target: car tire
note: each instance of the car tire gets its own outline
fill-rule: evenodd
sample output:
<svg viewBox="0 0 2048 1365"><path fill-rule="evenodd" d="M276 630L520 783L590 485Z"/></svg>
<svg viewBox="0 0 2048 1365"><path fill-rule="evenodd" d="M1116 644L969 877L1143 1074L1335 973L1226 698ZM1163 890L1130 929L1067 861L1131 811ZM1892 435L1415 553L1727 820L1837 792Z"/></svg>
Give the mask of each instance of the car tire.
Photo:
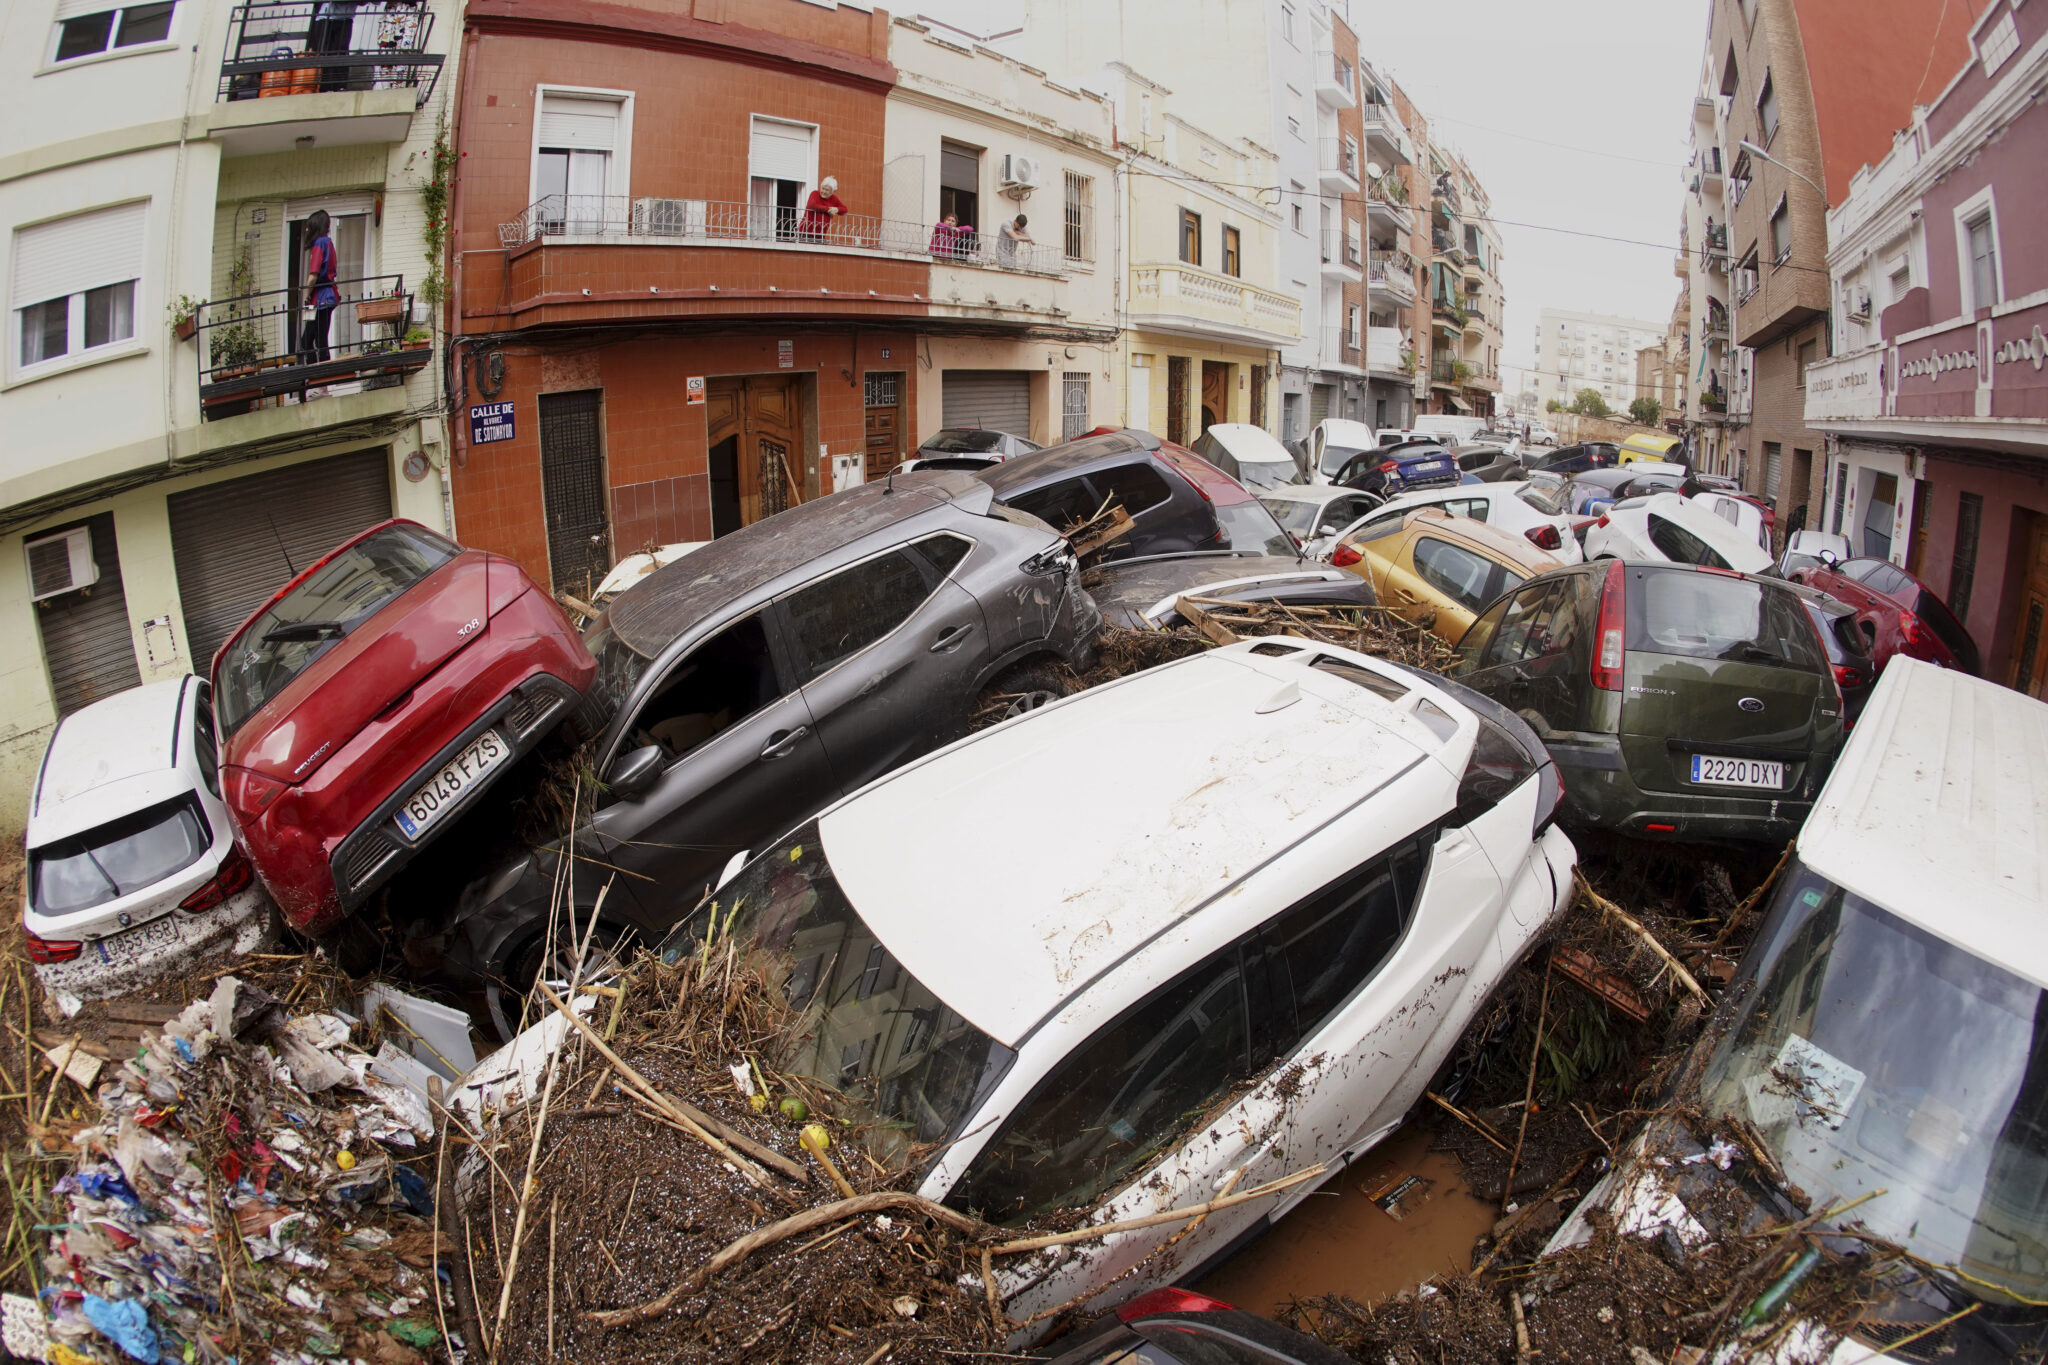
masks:
<svg viewBox="0 0 2048 1365"><path fill-rule="evenodd" d="M541 977L548 946L544 925L527 937L503 957L503 972L492 974L486 992L490 1021L501 1041L509 1042L519 1030L522 1003ZM619 973L630 954L637 935L626 926L601 921L592 935L590 952L583 978L586 983L600 982ZM570 945L558 939L547 979L559 995L573 965Z"/></svg>
<svg viewBox="0 0 2048 1365"><path fill-rule="evenodd" d="M985 687L978 697L969 722L969 731L978 730L1039 708L1082 690L1081 680L1065 665L1050 661L1038 661L1012 668Z"/></svg>

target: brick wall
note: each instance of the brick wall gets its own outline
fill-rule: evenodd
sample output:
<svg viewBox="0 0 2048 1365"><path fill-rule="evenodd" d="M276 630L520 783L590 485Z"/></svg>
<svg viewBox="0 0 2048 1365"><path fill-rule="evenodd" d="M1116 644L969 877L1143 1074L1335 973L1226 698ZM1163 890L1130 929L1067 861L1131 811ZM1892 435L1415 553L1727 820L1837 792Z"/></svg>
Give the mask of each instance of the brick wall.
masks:
<svg viewBox="0 0 2048 1365"><path fill-rule="evenodd" d="M1812 323L1754 351L1753 405L1750 426L1736 434L1736 444L1747 449L1748 459L1745 483L1752 491L1767 493L1777 499L1780 537L1795 508L1808 503L1810 522L1821 504L1825 460L1822 434L1804 423L1805 389L1799 383L1797 356L1801 342L1817 342L1816 354L1826 355L1825 321ZM1766 442L1777 442L1783 451L1779 487L1765 488ZM1808 478L1801 482L1797 451L1810 451Z"/></svg>

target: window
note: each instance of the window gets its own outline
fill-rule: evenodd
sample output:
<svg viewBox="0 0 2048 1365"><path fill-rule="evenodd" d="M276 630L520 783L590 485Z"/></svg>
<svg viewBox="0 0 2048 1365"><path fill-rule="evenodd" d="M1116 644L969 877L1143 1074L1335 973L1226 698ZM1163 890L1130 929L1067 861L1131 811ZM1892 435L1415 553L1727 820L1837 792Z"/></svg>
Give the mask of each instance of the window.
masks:
<svg viewBox="0 0 2048 1365"><path fill-rule="evenodd" d="M213 712L211 702L211 687L202 683L198 686L194 718L194 752L207 787L217 798L220 794L218 775L218 750Z"/></svg>
<svg viewBox="0 0 2048 1365"><path fill-rule="evenodd" d="M1092 260L1094 255L1094 214L1092 178L1070 172L1065 172L1065 256L1071 260Z"/></svg>
<svg viewBox="0 0 2048 1365"><path fill-rule="evenodd" d="M1966 236L1971 294L1971 306L1973 310L1991 307L2000 301L1998 282L1998 266L1994 227L1991 214L1988 210L1966 221Z"/></svg>
<svg viewBox="0 0 2048 1365"><path fill-rule="evenodd" d="M59 4L51 62L60 63L120 49L164 42L169 39L175 3L159 3L93 10L89 0L69 0Z"/></svg>
<svg viewBox="0 0 2048 1365"><path fill-rule="evenodd" d="M1705 542L1677 523L1655 514L1649 514L1646 518L1650 542L1667 560L1677 563L1726 569L1732 567Z"/></svg>
<svg viewBox="0 0 2048 1365"><path fill-rule="evenodd" d="M1241 237L1239 229L1227 225L1222 228L1222 243L1221 266L1222 272L1233 277L1241 275Z"/></svg>
<svg viewBox="0 0 2048 1365"><path fill-rule="evenodd" d="M613 98L542 93L532 186L542 234L592 235L624 226L624 215L608 198L624 185L615 182L613 161L626 143L621 133L622 100Z"/></svg>
<svg viewBox="0 0 2048 1365"><path fill-rule="evenodd" d="M1831 531L1835 534L1841 534L1844 516L1849 473L1849 468L1846 462L1837 462L1836 469Z"/></svg>
<svg viewBox="0 0 2048 1365"><path fill-rule="evenodd" d="M1294 188L1294 198L1291 204L1291 223L1294 231L1305 234L1305 210L1301 197L1303 189L1297 184Z"/></svg>
<svg viewBox="0 0 2048 1365"><path fill-rule="evenodd" d="M1096 508L1106 501L1112 501L1134 517L1169 500L1171 492L1163 477L1147 463L1133 463L1095 472L1088 477L1094 493Z"/></svg>
<svg viewBox="0 0 2048 1365"><path fill-rule="evenodd" d="M1753 243L1737 265L1735 272L1734 287L1735 300L1739 306L1754 296L1759 284L1759 264L1758 247ZM1718 318L1710 307L1707 317L1707 325L1710 332L1718 326L1725 328L1725 317Z"/></svg>
<svg viewBox="0 0 2048 1365"><path fill-rule="evenodd" d="M1280 11L1282 36L1290 44L1295 43L1294 10L1290 7L1283 5Z"/></svg>
<svg viewBox="0 0 2048 1365"><path fill-rule="evenodd" d="M1536 771L1538 766L1527 750L1496 722L1482 715L1475 746L1461 779L1454 813L1448 819L1450 823L1462 826L1483 815Z"/></svg>
<svg viewBox="0 0 2048 1365"><path fill-rule="evenodd" d="M979 190L981 182L981 150L945 140L940 148L940 218L952 215L960 226L978 228L983 226L979 205ZM971 250L971 241L961 241L962 252Z"/></svg>
<svg viewBox="0 0 2048 1365"><path fill-rule="evenodd" d="M1819 670L1827 666L1818 638L1798 598L1792 592L1726 576L1631 568L1627 596L1627 649L1668 655Z"/></svg>
<svg viewBox="0 0 2048 1365"><path fill-rule="evenodd" d="M152 887L197 862L209 849L213 840L194 796L188 794L31 852L31 904L43 914L65 914L91 908Z"/></svg>
<svg viewBox="0 0 2048 1365"><path fill-rule="evenodd" d="M1498 580L1505 570L1473 552L1441 540L1426 536L1417 540L1413 553L1417 577L1468 611L1478 611L1498 590ZM1522 580L1519 576L1509 575L1516 584Z"/></svg>
<svg viewBox="0 0 2048 1365"><path fill-rule="evenodd" d="M1797 352L1797 387L1806 387L1808 368L1819 359L1819 339L1815 338L1804 341L1799 344Z"/></svg>
<svg viewBox="0 0 2048 1365"><path fill-rule="evenodd" d="M1762 86L1757 97L1756 108L1758 123L1761 133L1760 142L1768 148L1779 126L1779 116L1772 78L1767 70Z"/></svg>
<svg viewBox="0 0 2048 1365"><path fill-rule="evenodd" d="M786 600L789 622L804 663L806 682L892 632L915 612L931 591L915 561L901 551L891 551L855 565L795 592Z"/></svg>
<svg viewBox="0 0 2048 1365"><path fill-rule="evenodd" d="M1201 264L1201 216L1183 208L1180 212L1179 258L1182 262L1197 265Z"/></svg>
<svg viewBox="0 0 2048 1365"><path fill-rule="evenodd" d="M1346 344L1354 348L1361 344L1361 310L1359 305L1353 304L1346 307Z"/></svg>
<svg viewBox="0 0 2048 1365"><path fill-rule="evenodd" d="M1037 517L1057 530L1063 531L1085 521L1095 513L1100 502L1087 487L1086 480L1077 477L1052 484L1011 498L1006 505Z"/></svg>
<svg viewBox="0 0 2048 1365"><path fill-rule="evenodd" d="M1970 610L1984 505L1982 495L1963 491L1959 501L1957 527L1947 596L1949 608L1958 619L1967 619Z"/></svg>
<svg viewBox="0 0 2048 1365"><path fill-rule="evenodd" d="M2019 37L2014 16L2007 12L1985 33L1979 49L1980 60L1987 77L1992 76L2019 47Z"/></svg>
<svg viewBox="0 0 2048 1365"><path fill-rule="evenodd" d="M10 298L16 315L14 366L24 368L134 340L137 284L141 266L146 205L139 203L94 211L15 231Z"/></svg>
<svg viewBox="0 0 2048 1365"><path fill-rule="evenodd" d="M775 667L761 615L757 612L723 629L697 647L671 670L634 719L627 748L658 744L671 761L677 760L785 694Z"/></svg>
<svg viewBox="0 0 2048 1365"><path fill-rule="evenodd" d="M963 537L951 534L941 534L927 537L914 543L910 548L929 564L937 578L944 579L966 556L972 547L971 543Z"/></svg>

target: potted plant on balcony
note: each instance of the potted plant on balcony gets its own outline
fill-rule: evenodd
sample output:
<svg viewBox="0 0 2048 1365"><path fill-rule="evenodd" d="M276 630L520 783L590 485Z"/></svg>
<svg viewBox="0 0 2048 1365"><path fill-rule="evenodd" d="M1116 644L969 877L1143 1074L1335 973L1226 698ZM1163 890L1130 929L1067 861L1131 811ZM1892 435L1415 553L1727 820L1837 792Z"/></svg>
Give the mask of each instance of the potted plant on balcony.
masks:
<svg viewBox="0 0 2048 1365"><path fill-rule="evenodd" d="M196 334L197 327L196 314L202 303L188 295L182 295L167 306L167 314L175 335L179 341L191 341Z"/></svg>
<svg viewBox="0 0 2048 1365"><path fill-rule="evenodd" d="M1472 378L1475 373L1474 368L1468 363L1462 360L1454 360L1451 366L1451 377L1455 382L1462 383Z"/></svg>

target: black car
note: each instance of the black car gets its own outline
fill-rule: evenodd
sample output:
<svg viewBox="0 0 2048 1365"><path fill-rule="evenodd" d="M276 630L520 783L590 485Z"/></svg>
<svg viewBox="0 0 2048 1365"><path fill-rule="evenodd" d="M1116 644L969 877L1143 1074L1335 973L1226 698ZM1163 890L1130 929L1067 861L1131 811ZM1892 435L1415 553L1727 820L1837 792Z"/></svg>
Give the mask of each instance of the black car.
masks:
<svg viewBox="0 0 2048 1365"><path fill-rule="evenodd" d="M1468 444L1457 448L1453 453L1461 473L1476 476L1485 483L1525 479L1528 475L1519 457L1508 453L1503 446L1495 444Z"/></svg>
<svg viewBox="0 0 2048 1365"><path fill-rule="evenodd" d="M1421 489L1456 485L1462 480L1462 474L1450 450L1434 439L1413 439L1354 455L1339 471L1331 482L1387 498Z"/></svg>
<svg viewBox="0 0 2048 1365"><path fill-rule="evenodd" d="M1861 625L1856 608L1825 591L1795 583L1791 585L1803 599L1819 635L1844 704L1844 721L1851 724L1861 713L1876 684L1879 671L1871 655L1872 644Z"/></svg>
<svg viewBox="0 0 2048 1365"><path fill-rule="evenodd" d="M1229 549L1230 541L1213 496L1196 481L1202 470L1217 478L1227 477L1197 457L1146 432L1127 429L1090 436L1012 458L976 474L993 489L997 503L1033 515L1063 533L1115 503L1133 518L1133 529L1103 549L1101 561L1181 552Z"/></svg>
<svg viewBox="0 0 2048 1365"><path fill-rule="evenodd" d="M1079 1330L1060 1344L1073 1343L1048 1365L1356 1365L1350 1358L1304 1334L1201 1294L1167 1287L1138 1296L1107 1317Z"/></svg>
<svg viewBox="0 0 2048 1365"><path fill-rule="evenodd" d="M1542 471L1570 475L1600 468L1612 468L1620 464L1620 450L1618 444L1606 442L1587 442L1532 455L1527 458L1526 467L1530 472Z"/></svg>

